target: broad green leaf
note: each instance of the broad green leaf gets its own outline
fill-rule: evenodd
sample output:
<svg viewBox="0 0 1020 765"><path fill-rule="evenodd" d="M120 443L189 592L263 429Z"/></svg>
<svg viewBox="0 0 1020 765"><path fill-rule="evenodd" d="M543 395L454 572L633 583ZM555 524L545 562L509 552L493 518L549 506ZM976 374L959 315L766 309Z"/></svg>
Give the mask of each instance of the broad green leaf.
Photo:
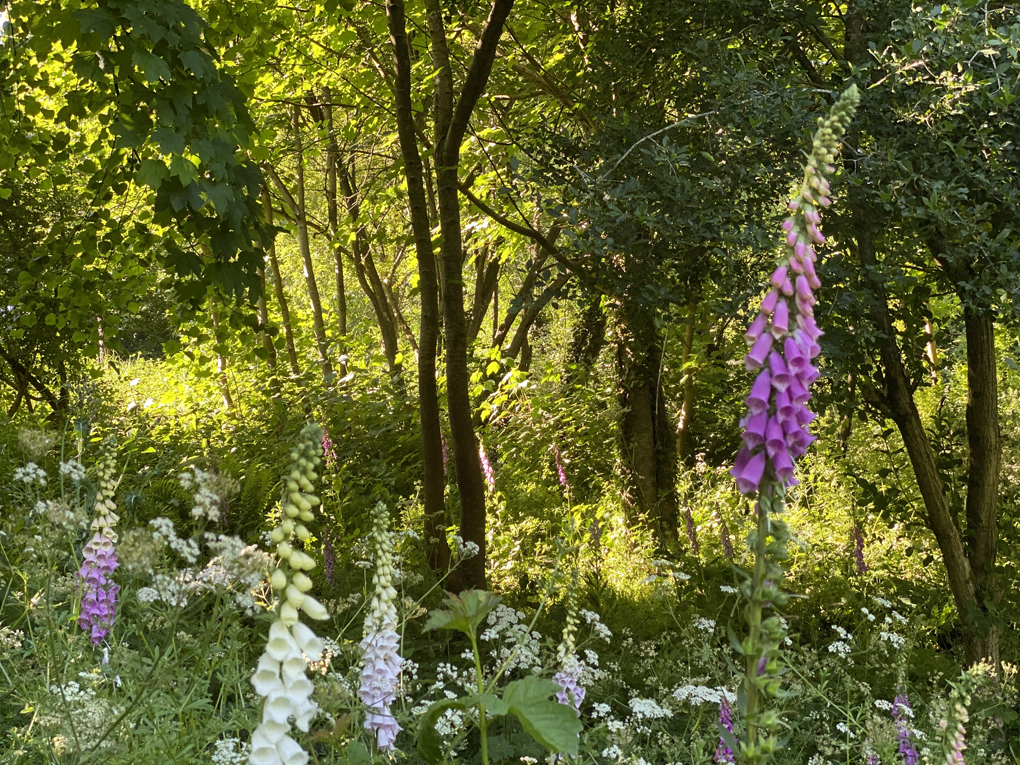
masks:
<svg viewBox="0 0 1020 765"><path fill-rule="evenodd" d="M489 592L482 590L471 590L459 595L451 595L446 598L445 602L450 608L433 611L424 628L425 632L436 629L448 629L460 631L468 635L481 624L487 614L501 602L501 598Z"/></svg>
<svg viewBox="0 0 1020 765"><path fill-rule="evenodd" d="M582 725L575 710L571 707L550 699L551 695L562 690L558 684L550 680L530 676L521 680L509 683L503 693L503 700L509 708L509 712L518 718L526 732L540 744L554 753L576 754Z"/></svg>
<svg viewBox="0 0 1020 765"><path fill-rule="evenodd" d="M138 181L148 186L153 190L157 190L163 180L169 176L169 172L166 166L162 161L154 159L146 159L142 161L137 174Z"/></svg>

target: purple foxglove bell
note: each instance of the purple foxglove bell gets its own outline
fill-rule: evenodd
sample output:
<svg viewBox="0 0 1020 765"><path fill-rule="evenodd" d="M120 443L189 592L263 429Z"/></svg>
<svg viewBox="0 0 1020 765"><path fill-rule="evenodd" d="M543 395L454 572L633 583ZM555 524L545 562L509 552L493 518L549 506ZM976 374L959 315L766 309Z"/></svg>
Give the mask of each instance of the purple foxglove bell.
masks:
<svg viewBox="0 0 1020 765"><path fill-rule="evenodd" d="M769 418L766 411L763 411L758 414L749 417L744 427L742 438L748 449L754 449L764 444L766 438L765 434L766 428Z"/></svg>
<svg viewBox="0 0 1020 765"><path fill-rule="evenodd" d="M762 367L770 352L773 340L772 334L766 332L761 335L745 357L745 366L748 370L759 369Z"/></svg>

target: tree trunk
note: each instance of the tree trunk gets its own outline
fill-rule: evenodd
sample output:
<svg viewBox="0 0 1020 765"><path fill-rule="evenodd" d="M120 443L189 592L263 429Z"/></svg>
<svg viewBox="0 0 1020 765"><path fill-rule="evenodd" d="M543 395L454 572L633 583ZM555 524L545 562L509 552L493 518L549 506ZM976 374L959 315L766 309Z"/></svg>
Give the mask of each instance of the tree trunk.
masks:
<svg viewBox="0 0 1020 765"><path fill-rule="evenodd" d="M284 289L275 246L275 232L273 232L267 248L275 294L280 309L291 372L295 377L301 375L291 323L288 303ZM273 226L273 211L267 187L263 191L263 205L266 221L271 230Z"/></svg>
<svg viewBox="0 0 1020 765"><path fill-rule="evenodd" d="M303 261L303 267L313 321L313 329L322 371L323 381L328 384L332 382L334 373L328 354L328 343L326 335L320 296L314 271L307 221L305 195L304 162L300 120L300 105L293 106L293 126L296 156L297 182L297 198L292 210L297 223L299 244Z"/></svg>
<svg viewBox="0 0 1020 765"><path fill-rule="evenodd" d="M572 385L578 386L583 385L588 378L605 344L607 324L605 312L602 307L602 296L597 294L588 296L573 327L571 346L568 357L569 361L568 379Z"/></svg>
<svg viewBox="0 0 1020 765"><path fill-rule="evenodd" d="M965 656L968 664L985 659L998 663L998 632L987 620L987 610L974 568L974 564L981 564L988 583L995 552L996 495L1001 447L998 430L994 341L991 320L973 315L972 309L964 308L967 340L969 401L967 409L968 437L971 446L967 502L968 544L966 548L958 520L951 507L938 471L935 457L915 403L888 308L888 298L883 285L872 277L877 268L874 245L865 223L857 226L857 255L876 297L872 317L879 331L879 351L884 380L879 401L901 433L928 516L927 520L942 553L950 588L961 619Z"/></svg>
<svg viewBox="0 0 1020 765"><path fill-rule="evenodd" d="M674 431L668 418L661 383L662 344L655 326L653 309L626 295L619 308L619 330L617 334L617 365L620 388L620 401L623 411L621 429L624 463L630 475L633 492L633 503L639 515L653 525L662 544L667 545L677 538L678 505L675 488L677 455Z"/></svg>
<svg viewBox="0 0 1020 765"><path fill-rule="evenodd" d="M341 356L341 374L347 376L347 365L345 359L348 315L343 256L343 250L339 245L339 227L337 193L337 164L339 160L339 152L335 134L330 89L325 87L323 95L323 109L328 131L328 137L326 157L327 178L326 191L330 245L333 255L335 283L337 298L338 345Z"/></svg>
<svg viewBox="0 0 1020 765"><path fill-rule="evenodd" d="M469 343L473 344L476 341L496 289L500 270L500 263L498 255L488 258L489 252L488 247L481 247L476 254L476 269L473 302L468 332Z"/></svg>
<svg viewBox="0 0 1020 765"><path fill-rule="evenodd" d="M987 601L997 602L1002 594L994 579L994 571L998 533L998 489L1002 447L998 417L997 372L993 320L965 304L964 312L967 352L968 398L966 416L969 449L965 544L975 583L979 609L987 615ZM981 629L965 632L965 652L968 665L987 658L997 670L999 661L998 630L994 624L988 624L987 634Z"/></svg>
<svg viewBox="0 0 1020 765"><path fill-rule="evenodd" d="M397 294L394 291L389 279L383 279L381 283L387 302L395 320L400 327L417 360L419 352L418 344L410 326L400 308Z"/></svg>
<svg viewBox="0 0 1020 765"><path fill-rule="evenodd" d="M259 292L257 303L257 311L261 330L260 334L262 345L266 353L266 360L267 366L271 371L275 370L277 362L276 350L269 332L269 323L268 308L266 298L266 278L264 268L258 268Z"/></svg>
<svg viewBox="0 0 1020 765"><path fill-rule="evenodd" d="M468 69L459 98L454 106L452 76L445 29L438 0L428 0L427 5L435 78L436 191L442 236L441 251L443 267L444 318L449 416L461 506L461 534L465 541L477 544L478 554L459 565L469 587L482 588L486 587L486 505L485 490L473 425L469 386L467 329L464 307L463 253L458 180L460 149L472 113L487 84L503 27L513 5L513 0L495 0Z"/></svg>
<svg viewBox="0 0 1020 765"><path fill-rule="evenodd" d="M336 167L348 214L355 233L353 244L355 270L358 281L373 307L381 333L383 348L391 374L399 372L401 366L397 361L398 347L395 317L388 304L383 284L372 256L364 225L361 221L359 194L353 167L346 164L342 159L338 159Z"/></svg>
<svg viewBox="0 0 1020 765"><path fill-rule="evenodd" d="M436 373L436 362L440 324L437 267L431 239L431 225L424 186L422 161L418 148L411 97L411 67L406 30L403 0L386 0L386 12L393 50L394 72L394 96L398 133L408 191L408 201L416 252L421 304L420 319L418 372L419 406L423 447L424 473L423 477L424 535L429 565L434 571L447 571L452 561L446 535L445 490L441 420ZM459 574L454 574L447 585L452 590L464 589Z"/></svg>
<svg viewBox="0 0 1020 765"><path fill-rule="evenodd" d="M693 303L689 306L688 315L688 323L685 329L682 352L682 368L684 376L683 385L683 402L678 423L677 451L679 460L684 463L689 455L689 444L694 402L694 374L690 364L697 314L697 305Z"/></svg>
<svg viewBox="0 0 1020 765"><path fill-rule="evenodd" d="M219 351L217 351L217 361L218 383L220 390L224 407L228 411L233 409L233 401L229 386L229 381L226 373L227 361L225 356ZM209 306L210 316L214 332L214 345L219 346L221 342L219 336L219 329L220 325L215 295L211 295L209 299Z"/></svg>

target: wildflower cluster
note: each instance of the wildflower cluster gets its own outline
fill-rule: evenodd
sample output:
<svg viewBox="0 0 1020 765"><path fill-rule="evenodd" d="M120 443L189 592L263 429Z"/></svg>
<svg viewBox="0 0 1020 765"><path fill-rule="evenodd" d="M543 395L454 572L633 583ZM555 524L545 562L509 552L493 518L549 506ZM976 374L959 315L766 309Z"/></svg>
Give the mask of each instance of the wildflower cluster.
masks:
<svg viewBox="0 0 1020 765"><path fill-rule="evenodd" d="M713 762L717 764L732 764L736 762L734 752L725 739L721 734L716 751L713 757ZM733 731L732 711L725 698L719 705L718 726L732 737Z"/></svg>
<svg viewBox="0 0 1020 765"><path fill-rule="evenodd" d="M215 473L194 467L189 471L185 471L180 474L179 479L180 485L186 490L193 491L194 504L191 510L191 516L196 519L206 519L214 523L221 521L222 510L230 496L236 493L239 487L236 479L225 473Z"/></svg>
<svg viewBox="0 0 1020 765"><path fill-rule="evenodd" d="M300 730L306 732L319 706L310 698L314 687L306 675L307 660L318 661L324 645L312 630L299 621L299 609L312 619L322 620L328 615L321 603L307 594L313 585L307 574L316 565L311 557L291 545L293 537L304 543L311 535L305 524L313 519L311 509L321 501L313 493L316 467L321 463L321 428L310 423L302 430L300 444L292 451L290 470L283 477L283 520L269 535L277 545L279 565L271 577L272 588L281 598L276 620L270 627L267 646L252 680L255 691L265 698L261 721L252 735L249 762L253 765L305 765L309 754L289 735L291 718Z"/></svg>
<svg viewBox="0 0 1020 765"><path fill-rule="evenodd" d="M893 702L894 716L899 744L898 751L902 758L903 765L917 765L919 761L919 755L912 739L912 728L911 723L913 716L913 711L906 693L898 694Z"/></svg>
<svg viewBox="0 0 1020 765"><path fill-rule="evenodd" d="M826 241L819 230L819 209L829 206L829 186L824 174L834 172L833 162L839 141L860 100L856 87L852 85L839 99L826 118L820 118L800 189L789 204L792 214L784 223L787 247L771 278L772 287L745 336L750 347L744 361L748 370L760 369L746 401L748 412L741 422L743 445L730 471L741 494L758 494L756 527L748 536L748 547L755 552L754 572L741 585L740 592L746 603L743 614L750 631L739 647L746 660L743 708L747 728L746 739L740 743L741 759L749 763L766 763L781 744L776 735L782 723L777 710L764 708L763 700L778 697L785 666L781 656L786 631L783 619L777 614L765 616L764 611L785 605L790 596L781 590L790 532L779 516L784 509L786 489L796 484L793 465L814 439L807 428L815 416L807 407L810 385L820 374L812 362L820 351L817 341L821 334L813 317L814 289L821 285L815 271L815 246Z"/></svg>
<svg viewBox="0 0 1020 765"><path fill-rule="evenodd" d="M575 653L575 641L577 626L577 576L575 572L571 579L567 595L567 612L561 641L557 648L557 658L560 669L552 679L562 690L557 693L557 699L560 703L573 706L578 712L586 694L584 687L579 684L580 664Z"/></svg>
<svg viewBox="0 0 1020 765"><path fill-rule="evenodd" d="M491 492L495 490L495 483L494 472L483 444L479 440L479 446L478 455L483 474L489 491Z"/></svg>
<svg viewBox="0 0 1020 765"><path fill-rule="evenodd" d="M86 472L84 466L79 462L73 459L61 462L59 466L59 472L61 476L65 476L72 481L76 483L80 482L85 479Z"/></svg>
<svg viewBox="0 0 1020 765"><path fill-rule="evenodd" d="M839 140L854 113L859 97L855 86L851 86L834 106L827 118L820 118L811 154L808 159L801 188L790 203L791 215L784 223L787 248L770 280L772 288L762 302L760 311L745 334L750 349L745 357L747 370L761 369L746 400L747 413L741 422L744 445L731 472L741 493L751 494L757 491L770 466L774 479L786 487L795 484L794 464L814 439L806 427L817 416L806 407L810 397L809 387L820 374L812 362L820 350L817 341L821 334L813 316L814 290L821 286L814 267L816 256L814 245L824 243L825 239L818 228L820 221L819 209L829 206L829 186L824 174L835 171L832 165Z"/></svg>
<svg viewBox="0 0 1020 765"><path fill-rule="evenodd" d="M41 487L45 487L47 483L46 471L34 462L29 462L25 466L14 468L13 475L14 480L24 483L28 485L37 484Z"/></svg>
<svg viewBox="0 0 1020 765"><path fill-rule="evenodd" d="M107 454L99 464L95 510L96 514L91 524L93 536L83 549L83 562L79 572L82 593L81 600L81 611L78 621L79 627L88 633L92 644L97 645L107 637L116 614L117 598L120 587L112 581L112 573L119 565L115 546L117 535L113 528L119 519L115 509L114 494L119 481L116 475L116 464L112 454Z"/></svg>
<svg viewBox="0 0 1020 765"><path fill-rule="evenodd" d="M942 732L942 758L939 765L966 765L963 752L967 747L966 740L966 725L969 720L968 708L971 702L972 695L980 680L991 672L990 665L979 663L965 672L960 680L953 683L948 718L940 721L939 726Z"/></svg>
<svg viewBox="0 0 1020 765"><path fill-rule="evenodd" d="M362 653L362 667L358 697L368 708L364 726L375 733L378 747L383 751L390 751L401 728L389 709L395 699L402 661L399 651L400 637L396 630L398 618L395 604L397 593L393 585L394 574L393 557L394 534L388 530L389 514L384 503L380 501L375 507L372 540L374 548L375 572L373 579L374 594L365 623L365 633L360 645Z"/></svg>

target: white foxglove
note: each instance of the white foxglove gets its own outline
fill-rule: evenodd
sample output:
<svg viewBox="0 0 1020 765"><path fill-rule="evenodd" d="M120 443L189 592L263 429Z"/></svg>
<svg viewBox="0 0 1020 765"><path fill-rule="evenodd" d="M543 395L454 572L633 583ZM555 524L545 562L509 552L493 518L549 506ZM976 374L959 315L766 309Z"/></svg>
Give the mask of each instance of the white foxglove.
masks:
<svg viewBox="0 0 1020 765"><path fill-rule="evenodd" d="M298 729L307 733L311 721L318 712L318 704L311 698L315 685L306 677L307 660L319 661L324 645L311 629L300 622L299 609L315 620L329 617L321 603L307 593L313 584L304 572L311 571L316 565L309 555L294 549L290 540L296 536L299 544L311 537L304 523L312 520L311 508L319 505L319 499L311 493L316 477L315 468L320 462L322 432L317 424L304 427L301 444L291 453L292 463L283 480L283 521L269 536L276 543L280 564L271 577L272 587L281 599L276 621L271 625L265 650L251 681L257 693L265 698L261 721L253 733L249 765L305 765L310 757L302 746L289 735L292 719Z"/></svg>

